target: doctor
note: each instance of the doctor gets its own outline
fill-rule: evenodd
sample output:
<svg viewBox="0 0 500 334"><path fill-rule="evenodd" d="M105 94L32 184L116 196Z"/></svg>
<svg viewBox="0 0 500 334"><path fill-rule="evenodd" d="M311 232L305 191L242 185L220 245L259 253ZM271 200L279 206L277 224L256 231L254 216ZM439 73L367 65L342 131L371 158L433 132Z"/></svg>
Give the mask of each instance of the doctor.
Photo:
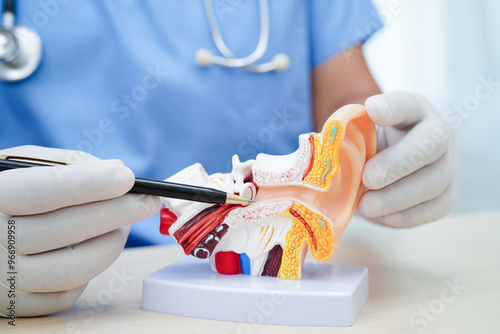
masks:
<svg viewBox="0 0 500 334"><path fill-rule="evenodd" d="M456 196L457 161L452 130L423 97L403 92L381 94L366 65L361 50L362 43L382 26L369 0L264 1L225 0L153 1L80 1L42 0L38 2L18 0L14 16L3 17L4 27L24 25L38 34L43 44L43 56L35 71L23 79L12 80L12 72L0 85L0 154L29 156L76 163L70 166L0 172L0 271L9 272L8 255L15 255L17 316L32 316L52 313L70 306L84 290L88 282L111 264L123 249L132 223L146 220L160 210L159 198L127 194L136 176L163 179L194 162L201 162L209 172L228 171L232 154L239 154L242 160L254 158L257 153L286 154L296 149L298 135L319 128L334 109L349 103L365 103L370 117L378 126L378 153L366 165L362 179L369 190L362 198L359 208L361 214L376 223L396 227L407 227L438 220L451 210ZM163 242L157 232L158 222L150 221L133 225L130 240L137 245ZM0 313L7 314L9 284L2 273L0 289ZM10 59L3 59L2 71L16 69ZM35 43L28 32L19 37Z"/></svg>

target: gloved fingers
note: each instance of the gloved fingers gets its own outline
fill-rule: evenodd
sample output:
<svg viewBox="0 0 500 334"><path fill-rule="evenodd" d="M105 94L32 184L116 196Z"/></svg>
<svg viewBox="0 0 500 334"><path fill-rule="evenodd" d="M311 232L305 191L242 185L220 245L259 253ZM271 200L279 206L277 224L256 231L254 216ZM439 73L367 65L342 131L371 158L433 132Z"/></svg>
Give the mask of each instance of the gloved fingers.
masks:
<svg viewBox="0 0 500 334"><path fill-rule="evenodd" d="M409 131L405 137L372 157L366 164L363 172L362 179L365 186L370 189L381 189L406 176L440 159L453 143L453 133L450 126L444 121L436 121L433 119L427 119L417 124Z"/></svg>
<svg viewBox="0 0 500 334"><path fill-rule="evenodd" d="M132 171L116 160L109 161L94 160L80 164L69 166L25 168L0 172L0 212L13 216L28 215L47 212L65 207L114 198L124 194L133 186L135 179Z"/></svg>
<svg viewBox="0 0 500 334"><path fill-rule="evenodd" d="M384 127L391 126L404 129L413 125L421 121L425 115L424 111L426 100L417 95L406 92L387 92L389 93L380 94L369 97L365 102L365 108L370 119L378 126Z"/></svg>
<svg viewBox="0 0 500 334"><path fill-rule="evenodd" d="M448 188L440 195L432 200L420 204L403 211L379 217L367 218L371 221L378 224L383 225L402 228L411 227L426 223L433 222L444 217L453 209L456 199L458 191L458 178L455 178Z"/></svg>
<svg viewBox="0 0 500 334"><path fill-rule="evenodd" d="M72 290L85 284L109 267L121 253L123 249L131 226L126 226L77 244L52 251L33 255L17 255L16 260L17 277L16 290L25 292L52 292ZM8 277L1 276L0 280L3 285L9 286Z"/></svg>
<svg viewBox="0 0 500 334"><path fill-rule="evenodd" d="M157 213L161 207L161 199L155 196L132 194L128 194L110 200L95 202L77 206L64 208L43 214L28 216L11 217L10 219L15 221L17 232L17 251L22 254L34 254L48 251L83 241L127 225L148 219Z"/></svg>
<svg viewBox="0 0 500 334"><path fill-rule="evenodd" d="M11 314L19 317L29 317L45 315L61 311L69 307L78 299L85 289L88 283L71 290L45 293L32 293L19 291L15 292L15 309ZM13 308L9 302L13 299L5 298L0 298L0 316L10 317L11 313L9 307ZM8 296L10 289L0 284L0 293L2 296Z"/></svg>
<svg viewBox="0 0 500 334"><path fill-rule="evenodd" d="M399 129L392 127L388 127L384 128L378 127L377 130L377 152L380 152L397 142L405 137L408 131L406 130Z"/></svg>
<svg viewBox="0 0 500 334"><path fill-rule="evenodd" d="M443 155L443 157L436 162L425 167L401 179L382 189L369 191L363 194L358 207L361 214L366 217L378 217L405 210L424 202L431 200L437 197L445 191L456 177L458 172L458 160L455 153L455 148L451 147L449 151Z"/></svg>
<svg viewBox="0 0 500 334"><path fill-rule="evenodd" d="M453 132L449 124L439 115L425 98L405 92L393 92L373 96L367 99L366 104L367 113L374 123L385 128L378 128L377 139L379 152L367 162L363 174L363 183L370 189L380 189L438 160L446 151L453 140Z"/></svg>

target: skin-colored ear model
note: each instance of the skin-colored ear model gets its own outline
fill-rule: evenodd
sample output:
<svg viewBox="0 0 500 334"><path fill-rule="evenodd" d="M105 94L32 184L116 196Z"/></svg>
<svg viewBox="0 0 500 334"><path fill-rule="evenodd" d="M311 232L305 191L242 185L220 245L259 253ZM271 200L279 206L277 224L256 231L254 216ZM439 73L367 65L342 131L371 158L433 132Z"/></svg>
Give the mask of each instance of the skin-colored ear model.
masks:
<svg viewBox="0 0 500 334"><path fill-rule="evenodd" d="M237 205L212 205L165 199L166 208L162 210L161 233L172 235L188 254L201 258L209 258L213 269L222 274L250 274L256 276L274 276L287 279L300 279L307 250L316 261L326 261L335 255L343 234L364 190L361 178L364 164L376 151L375 128L362 105L349 105L338 109L326 122L321 132L299 135L299 149L289 155L279 156L259 154L256 159L241 163L237 156L233 157L233 171L229 174L219 174L207 175L202 166L198 164L188 167L167 180L212 187L251 198L255 203L245 207Z"/></svg>

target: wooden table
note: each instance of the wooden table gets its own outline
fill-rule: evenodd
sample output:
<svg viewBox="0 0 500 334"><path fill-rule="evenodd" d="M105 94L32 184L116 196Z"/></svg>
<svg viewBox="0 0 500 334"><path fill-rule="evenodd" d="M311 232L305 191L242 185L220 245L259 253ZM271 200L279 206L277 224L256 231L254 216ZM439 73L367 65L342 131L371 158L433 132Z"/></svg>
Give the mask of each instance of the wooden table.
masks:
<svg viewBox="0 0 500 334"><path fill-rule="evenodd" d="M387 333L402 334L425 333L500 333L500 211L447 217L439 222L411 229L390 229L356 219L350 223L334 262L342 264L354 264L368 266L370 279L370 296L353 327L347 328L294 327L224 322L183 317L141 310L142 278L182 256L180 246L161 246L127 249L109 269L91 282L84 293L74 305L65 311L46 317L17 319L15 332L22 333L222 333L272 333L277 332L298 333ZM0 333L13 332L13 328L7 325L6 318L0 321Z"/></svg>

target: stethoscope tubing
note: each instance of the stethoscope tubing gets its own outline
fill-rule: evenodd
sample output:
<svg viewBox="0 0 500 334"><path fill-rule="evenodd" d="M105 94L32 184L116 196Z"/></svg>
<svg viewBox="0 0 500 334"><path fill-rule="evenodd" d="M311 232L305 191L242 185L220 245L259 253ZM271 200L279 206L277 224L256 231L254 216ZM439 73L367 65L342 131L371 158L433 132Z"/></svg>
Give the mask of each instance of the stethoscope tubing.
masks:
<svg viewBox="0 0 500 334"><path fill-rule="evenodd" d="M212 0L204 0L205 10L214 43L216 47L222 56L213 55L210 51L203 49L198 50L196 58L198 65L205 67L213 64L228 68L242 68L247 71L257 73L262 73L274 71L281 71L289 68L289 57L282 53L275 55L271 61L260 64L256 64L264 55L267 51L270 31L270 24L268 0L259 0L260 32L259 40L255 49L247 57L237 58L225 43L218 25L213 6Z"/></svg>
<svg viewBox="0 0 500 334"><path fill-rule="evenodd" d="M211 29L213 39L218 49L225 58L223 64L217 63L220 65L228 67L239 68L254 64L262 58L268 48L269 32L269 13L267 0L259 0L260 24L260 34L257 46L251 54L243 58L237 58L228 48L223 39L218 25L213 7L212 0L204 0L205 9L207 14L208 21ZM214 56L214 59L221 58L221 57Z"/></svg>
<svg viewBox="0 0 500 334"><path fill-rule="evenodd" d="M260 64L256 64L267 52L270 30L269 7L268 0L259 0L260 28L259 40L255 49L247 56L239 58L230 50L224 41L214 11L212 0L204 0L204 5L214 43L222 56L213 55L208 50L200 49L197 54L197 61L200 66L208 66L213 64L228 68L241 68L249 72L262 73L273 71L279 71L287 69L289 65L289 57L284 54L276 54L271 61ZM3 28L0 28L0 34L5 42L3 53L0 53L0 80L8 82L14 82L23 80L28 77L38 68L42 55L42 41L37 33L27 27L15 25L16 9L16 0L5 0L3 8ZM200 61L200 52L202 57L204 61Z"/></svg>

